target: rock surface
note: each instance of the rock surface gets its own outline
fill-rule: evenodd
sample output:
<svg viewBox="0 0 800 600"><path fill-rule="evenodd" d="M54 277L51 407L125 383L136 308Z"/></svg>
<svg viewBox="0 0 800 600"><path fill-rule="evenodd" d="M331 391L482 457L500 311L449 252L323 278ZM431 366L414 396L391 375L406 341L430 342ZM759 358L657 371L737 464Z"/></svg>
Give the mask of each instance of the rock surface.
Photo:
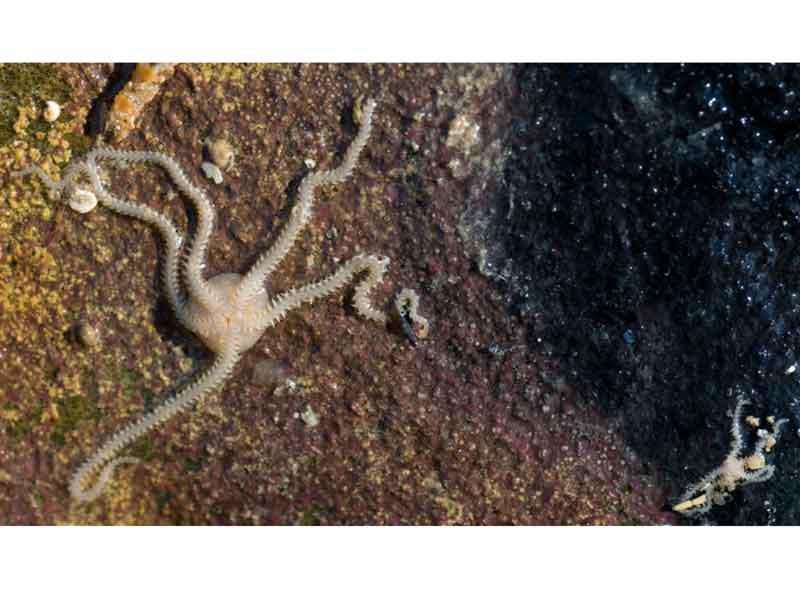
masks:
<svg viewBox="0 0 800 600"><path fill-rule="evenodd" d="M481 269L502 285L527 328L526 339L532 352L559 357L563 376L597 409L620 424L626 444L665 481L671 498L717 466L729 451L731 415L740 392L752 402L750 415L790 418L772 458L777 472L770 481L736 490L730 503L707 514L708 521L723 524L800 524L800 453L798 449L800 378L797 368L800 334L800 173L800 72L795 65L573 65L521 67L516 73L520 99L507 140L503 184L495 194L474 201L467 223L481 253Z"/></svg>
<svg viewBox="0 0 800 600"><path fill-rule="evenodd" d="M432 333L414 348L402 333L360 320L347 306L345 293L294 312L245 355L227 384L201 405L146 437L130 451L143 462L120 468L106 495L86 506L71 506L66 484L74 468L114 431L193 379L208 363L211 355L170 315L160 284L161 240L146 226L101 208L82 216L48 199L40 183L11 178L9 172L35 162L56 172L91 143L82 133L88 110L111 71L110 65L41 65L38 78L23 78L15 96L19 106L0 149L0 458L0 511L4 523L134 523L138 524L663 523L674 519L663 509L678 479L651 453L629 441L625 411L612 410L592 392L591 381L566 371L563 356L540 345L535 333L551 326L541 313L514 312L515 293L485 275L495 247L486 237L492 208L507 198L507 173L524 155L515 126L531 116L531 74L515 66L379 65L178 65L121 148L161 150L177 158L196 185L206 188L218 212L205 275L245 270L279 234L309 160L322 169L335 165L355 133L353 106L370 95L379 101L372 136L350 181L321 192L312 223L269 284L273 293L327 275L342 261L361 251L388 256L392 261L375 303L385 306L402 286L417 288ZM163 174L152 168L110 169L113 190L168 215L182 229L195 226L191 212ZM230 140L237 153L220 186L210 186L202 174L203 142L209 138ZM101 334L97 346L81 345L70 334L76 322L91 322ZM40 119L41 101L58 100L63 114L52 125ZM671 464L692 458L694 450L678 435Z"/></svg>

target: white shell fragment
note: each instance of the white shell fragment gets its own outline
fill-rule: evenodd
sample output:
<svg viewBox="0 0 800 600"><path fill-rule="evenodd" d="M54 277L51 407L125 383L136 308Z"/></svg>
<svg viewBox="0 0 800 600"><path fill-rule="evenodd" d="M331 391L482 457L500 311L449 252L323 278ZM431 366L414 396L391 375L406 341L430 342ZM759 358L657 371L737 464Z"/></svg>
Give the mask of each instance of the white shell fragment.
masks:
<svg viewBox="0 0 800 600"><path fill-rule="evenodd" d="M201 166L202 169L207 178L213 180L215 184L221 184L223 181L223 176L221 171L218 166L210 162L203 162Z"/></svg>
<svg viewBox="0 0 800 600"><path fill-rule="evenodd" d="M313 410L311 406L307 406L303 413L299 415L306 426L313 429L318 425L320 421L320 417Z"/></svg>
<svg viewBox="0 0 800 600"><path fill-rule="evenodd" d="M85 190L76 190L69 198L68 204L74 211L81 213L87 213L94 209L97 204L97 198L93 192Z"/></svg>
<svg viewBox="0 0 800 600"><path fill-rule="evenodd" d="M47 122L53 122L57 120L60 115L61 111L61 107L57 102L53 101L47 101L45 109L43 114L44 118Z"/></svg>

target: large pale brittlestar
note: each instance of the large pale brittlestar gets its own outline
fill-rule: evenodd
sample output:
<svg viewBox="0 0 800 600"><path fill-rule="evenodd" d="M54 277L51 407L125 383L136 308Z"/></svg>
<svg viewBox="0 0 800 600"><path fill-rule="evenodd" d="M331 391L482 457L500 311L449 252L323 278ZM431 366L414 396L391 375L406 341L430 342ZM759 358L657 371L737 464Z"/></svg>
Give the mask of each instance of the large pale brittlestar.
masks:
<svg viewBox="0 0 800 600"><path fill-rule="evenodd" d="M267 329L275 325L291 310L337 291L361 273L365 273L363 280L356 285L353 300L356 311L365 318L381 323L388 321L386 314L370 305L368 294L381 281L389 262L387 258L361 254L350 259L333 274L319 281L272 296L265 289L265 281L286 256L310 218L316 189L322 185L342 182L350 175L370 135L375 102L369 99L363 106L360 128L339 166L332 170L309 173L300 184L298 198L285 227L273 245L263 253L247 274L225 273L205 280L203 273L209 242L214 226L215 211L204 192L192 184L176 162L163 153L96 148L69 165L60 181L53 181L40 167L31 167L18 174L36 173L52 193L81 213L91 209L97 202L121 214L142 220L158 229L166 245L163 279L169 303L181 324L197 335L216 356L212 366L193 383L150 412L117 432L74 472L69 485L70 494L79 504L99 497L118 464L136 462L133 458L116 456L123 448L204 397L230 375L241 354L253 346ZM99 160L152 163L164 169L181 192L191 200L197 212L197 225L194 239L181 265L182 240L173 224L156 210L116 198L107 188L101 176ZM413 290L404 289L396 296L395 307L404 318L418 328L422 338L427 334L428 322L417 312L418 296ZM96 482L89 487L90 479L96 475Z"/></svg>

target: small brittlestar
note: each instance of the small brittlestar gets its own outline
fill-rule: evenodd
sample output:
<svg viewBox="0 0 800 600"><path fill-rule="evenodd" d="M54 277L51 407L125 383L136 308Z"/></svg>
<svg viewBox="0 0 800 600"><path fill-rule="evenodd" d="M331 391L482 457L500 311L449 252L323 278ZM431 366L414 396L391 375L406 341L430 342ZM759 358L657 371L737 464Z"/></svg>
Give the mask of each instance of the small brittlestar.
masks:
<svg viewBox="0 0 800 600"><path fill-rule="evenodd" d="M330 171L312 172L304 178L299 188L299 198L284 229L273 246L266 251L246 274L224 273L206 280L202 273L214 223L215 211L203 191L193 186L175 161L162 153L96 148L68 167L60 181L52 181L40 167L31 167L17 174L36 173L53 194L80 212L91 210L97 202L119 213L139 219L156 227L163 236L167 249L163 270L163 279L169 302L181 324L196 334L216 356L212 366L193 383L147 414L117 432L77 469L69 484L70 495L80 504L98 498L118 464L138 462L132 458L116 456L122 449L202 398L229 376L242 353L252 347L266 330L280 321L291 310L335 292L363 271L367 275L355 288L353 303L360 316L381 323L388 321L385 314L371 306L367 295L382 279L389 261L372 255L356 255L333 274L317 282L270 297L263 283L283 260L310 219L315 190L322 185L342 182L350 175L370 135L375 102L368 99L363 108L360 128L340 166ZM195 237L181 269L182 241L172 223L161 214L149 208L121 200L110 193L101 179L99 158L120 162L142 162L156 164L166 171L177 186L194 204L198 221ZM420 337L427 336L428 322L417 312L418 296L413 290L405 289L398 294L395 305L399 314L418 328ZM87 489L89 479L97 473L97 481ZM185 294L180 285L179 274L185 285Z"/></svg>
<svg viewBox="0 0 800 600"><path fill-rule="evenodd" d="M751 452L746 452L745 434L742 427L744 407L751 403L740 393L734 413L731 428L732 441L729 453L720 466L709 473L698 482L689 486L671 509L686 516L697 516L707 513L714 505L723 505L731 498L731 494L739 487L767 481L774 475L775 467L767 462L767 456L780 439L781 428L787 419L776 420L772 415L766 419L771 429L759 429L760 420L751 415L743 421L756 429L756 441Z"/></svg>

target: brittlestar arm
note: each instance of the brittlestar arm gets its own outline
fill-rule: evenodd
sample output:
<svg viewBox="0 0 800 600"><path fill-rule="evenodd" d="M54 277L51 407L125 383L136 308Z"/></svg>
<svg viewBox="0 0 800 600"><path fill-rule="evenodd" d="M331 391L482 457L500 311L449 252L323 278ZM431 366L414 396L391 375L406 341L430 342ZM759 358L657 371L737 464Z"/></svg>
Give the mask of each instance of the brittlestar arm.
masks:
<svg viewBox="0 0 800 600"><path fill-rule="evenodd" d="M696 483L689 486L672 509L687 516L691 516L708 512L713 505L712 493L715 481L719 475L720 469L718 468L709 473ZM691 502L697 499L701 500L698 502Z"/></svg>
<svg viewBox="0 0 800 600"><path fill-rule="evenodd" d="M254 328L268 328L281 320L291 310L305 303L310 303L318 299L331 294L340 289L361 272L367 271L365 279L356 286L353 303L358 313L365 318L382 323L386 321L384 313L374 308L368 298L369 293L382 279L389 262L388 258L380 259L372 255L357 255L351 259L332 275L315 283L279 294L255 319Z"/></svg>
<svg viewBox="0 0 800 600"><path fill-rule="evenodd" d="M72 185L80 172L82 172L89 176L88 166L83 162L73 162L67 167L59 181L53 180L39 165L32 165L16 172L12 173L12 177L21 177L32 174L36 175L45 185L51 195L59 196Z"/></svg>
<svg viewBox="0 0 800 600"><path fill-rule="evenodd" d="M69 484L70 493L73 499L80 503L90 502L98 497L111 477L116 466L125 462L136 462L133 458L114 458L117 453L140 437L184 410L202 398L228 377L239 358L239 353L234 346L220 353L211 367L193 384L183 390L151 412L116 433L76 470ZM100 471L94 485L85 490L87 479L98 470Z"/></svg>
<svg viewBox="0 0 800 600"><path fill-rule="evenodd" d="M66 178L59 181L53 180L42 168L37 165L32 165L21 170L12 173L12 177L23 177L32 174L36 175L45 185L48 189L49 193L55 195L60 194L66 186L68 182Z"/></svg>
<svg viewBox="0 0 800 600"><path fill-rule="evenodd" d="M348 149L340 166L330 171L324 171L308 174L300 185L297 205L292 209L289 221L273 246L262 254L256 263L244 277L236 293L241 298L247 298L259 292L264 281L279 265L294 244L300 232L310 219L316 190L320 185L340 183L350 175L357 162L361 152L369 139L373 114L376 102L371 99L365 102L362 113L361 126L358 133Z"/></svg>
<svg viewBox="0 0 800 600"><path fill-rule="evenodd" d="M423 338L427 337L430 326L428 320L419 313L419 297L415 290L408 288L403 288L396 297L395 302L395 307L398 314L401 318L405 317L419 328L419 336Z"/></svg>
<svg viewBox="0 0 800 600"><path fill-rule="evenodd" d="M742 431L742 418L744 407L752 403L741 395L737 400L737 404L734 411L732 420L731 429L732 442L731 443L731 452L738 454L744 445L744 441Z"/></svg>
<svg viewBox="0 0 800 600"><path fill-rule="evenodd" d="M198 222L194 240L191 244L186 263L185 282L193 298L209 308L219 301L208 286L202 274L205 264L210 237L213 231L215 214L213 207L203 191L193 185L180 167L173 159L159 152L145 151L124 151L105 148L97 148L90 153L87 158L92 161L96 158L104 158L124 162L142 162L156 164L166 171L180 191L190 199L196 209Z"/></svg>
<svg viewBox="0 0 800 600"><path fill-rule="evenodd" d="M168 299L179 321L189 329L189 324L186 318L186 300L181 291L178 277L179 257L181 239L174 225L164 216L148 207L121 200L113 195L103 187L99 177L98 169L94 162L89 160L87 170L99 202L108 208L120 214L138 219L155 227L162 235L166 248L165 260L162 274L164 285Z"/></svg>

